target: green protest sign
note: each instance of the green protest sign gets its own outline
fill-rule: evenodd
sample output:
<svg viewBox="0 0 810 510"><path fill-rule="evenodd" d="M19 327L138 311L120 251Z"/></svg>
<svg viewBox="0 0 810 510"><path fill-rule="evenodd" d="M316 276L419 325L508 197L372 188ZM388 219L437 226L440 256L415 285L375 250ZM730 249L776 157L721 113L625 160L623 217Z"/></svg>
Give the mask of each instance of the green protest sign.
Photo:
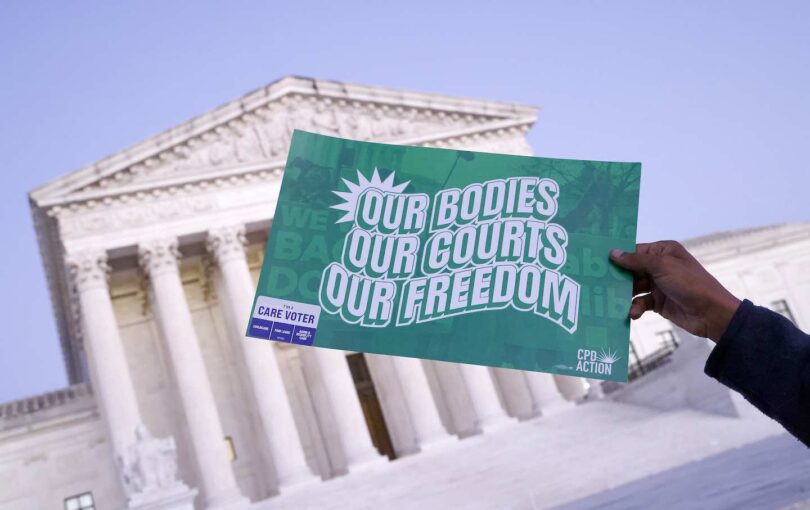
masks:
<svg viewBox="0 0 810 510"><path fill-rule="evenodd" d="M608 264L609 249L634 250L641 164L552 159L360 142L296 131L293 136L248 329L248 336L303 345L530 370L621 381L627 378L631 276Z"/></svg>

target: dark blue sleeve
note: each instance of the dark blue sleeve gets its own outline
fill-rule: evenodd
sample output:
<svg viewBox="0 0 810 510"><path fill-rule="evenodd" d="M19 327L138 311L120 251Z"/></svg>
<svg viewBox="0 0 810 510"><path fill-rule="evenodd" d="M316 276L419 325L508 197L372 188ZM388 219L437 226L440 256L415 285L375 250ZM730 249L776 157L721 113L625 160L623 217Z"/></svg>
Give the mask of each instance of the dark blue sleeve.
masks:
<svg viewBox="0 0 810 510"><path fill-rule="evenodd" d="M744 300L731 320L726 330L711 353L705 366L705 373L741 394L758 409L781 424L806 445L810 447L810 338L786 318L766 308L753 305L750 301Z"/></svg>

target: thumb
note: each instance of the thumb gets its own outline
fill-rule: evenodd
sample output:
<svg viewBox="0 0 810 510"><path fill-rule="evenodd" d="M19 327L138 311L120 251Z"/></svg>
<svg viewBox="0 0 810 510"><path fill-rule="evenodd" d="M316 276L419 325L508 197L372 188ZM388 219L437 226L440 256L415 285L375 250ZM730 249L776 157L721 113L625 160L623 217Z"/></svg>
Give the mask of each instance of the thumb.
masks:
<svg viewBox="0 0 810 510"><path fill-rule="evenodd" d="M657 258L651 254L629 253L616 248L610 250L610 259L618 266L636 273L647 273L651 272L657 262Z"/></svg>

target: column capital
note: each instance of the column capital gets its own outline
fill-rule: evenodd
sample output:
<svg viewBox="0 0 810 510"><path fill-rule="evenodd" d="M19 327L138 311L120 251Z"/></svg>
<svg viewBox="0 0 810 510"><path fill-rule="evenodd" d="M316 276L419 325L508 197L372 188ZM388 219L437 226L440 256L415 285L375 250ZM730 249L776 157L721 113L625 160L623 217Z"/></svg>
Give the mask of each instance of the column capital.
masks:
<svg viewBox="0 0 810 510"><path fill-rule="evenodd" d="M140 266L148 276L154 276L168 272L178 272L178 263L181 256L178 247L177 238L171 237L149 240L140 244L138 248L138 257Z"/></svg>
<svg viewBox="0 0 810 510"><path fill-rule="evenodd" d="M65 258L65 264L72 284L76 286L77 291L80 292L93 288L107 288L110 267L107 263L107 257L106 250L99 250L90 249L68 254Z"/></svg>
<svg viewBox="0 0 810 510"><path fill-rule="evenodd" d="M245 246L247 242L245 234L245 229L244 225L231 225L229 226L212 228L208 233L206 241L206 249L215 261L219 265L230 260L237 259L245 260Z"/></svg>

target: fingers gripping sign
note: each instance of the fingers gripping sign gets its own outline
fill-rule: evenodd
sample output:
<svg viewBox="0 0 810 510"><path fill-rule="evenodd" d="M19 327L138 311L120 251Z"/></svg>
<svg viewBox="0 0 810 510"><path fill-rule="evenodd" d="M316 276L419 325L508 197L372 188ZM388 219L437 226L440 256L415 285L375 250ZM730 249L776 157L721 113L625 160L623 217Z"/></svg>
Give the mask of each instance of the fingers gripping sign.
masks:
<svg viewBox="0 0 810 510"><path fill-rule="evenodd" d="M610 258L613 263L633 273L633 301L628 314L635 321L648 311L653 311L693 334L715 340L719 339L740 302L729 292L677 241L661 241L652 243L639 243L634 254L615 249L610 252Z"/></svg>

